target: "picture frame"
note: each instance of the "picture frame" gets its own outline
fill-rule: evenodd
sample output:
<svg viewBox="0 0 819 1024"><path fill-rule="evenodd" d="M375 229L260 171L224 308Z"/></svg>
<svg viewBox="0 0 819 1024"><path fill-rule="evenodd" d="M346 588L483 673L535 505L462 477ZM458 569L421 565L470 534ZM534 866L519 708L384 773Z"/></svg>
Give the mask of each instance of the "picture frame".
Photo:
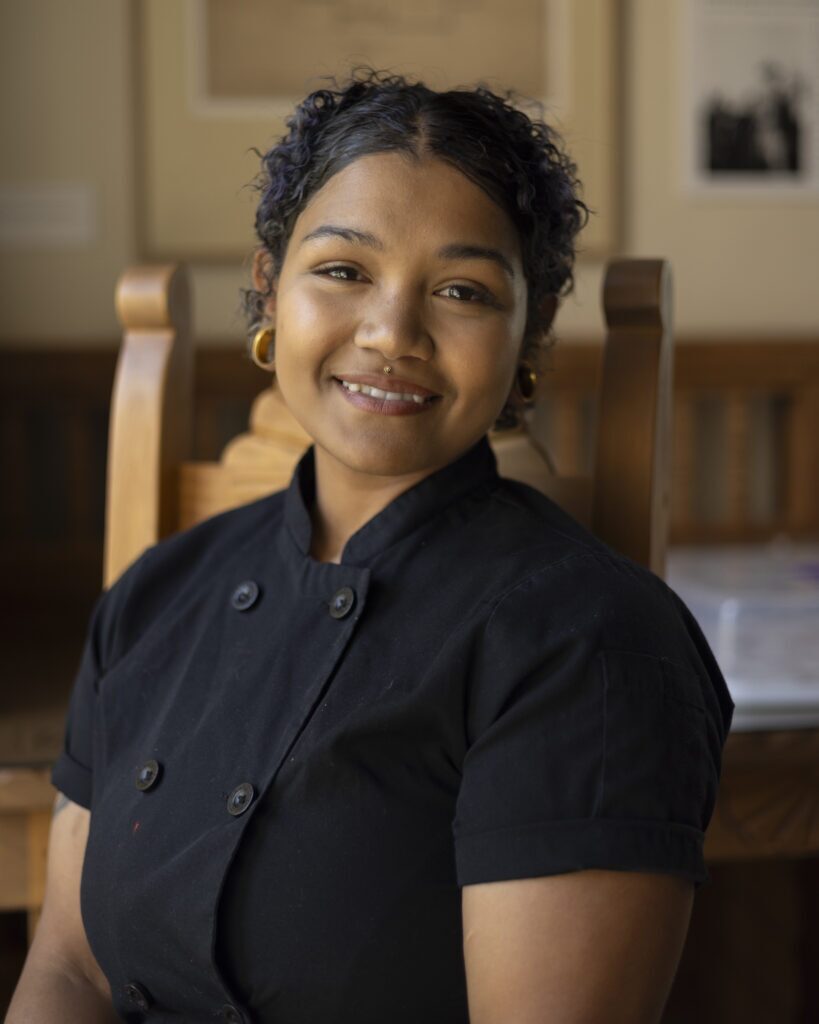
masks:
<svg viewBox="0 0 819 1024"><path fill-rule="evenodd" d="M618 0L513 0L540 28L540 38L509 17L509 0L425 0L411 10L393 0L275 0L133 0L137 137L137 244L140 259L222 265L245 259L255 244L253 218L256 196L252 183L260 167L258 151L267 149L285 132L285 119L308 90L327 86L321 75L346 74L355 63L371 64L420 78L436 89L483 81L492 88L518 87L513 65L531 91L540 73L547 121L559 129L579 170L584 198L594 212L580 239L583 257L602 257L616 249L619 233ZM457 81L441 67L448 47L468 23L474 36L457 63ZM494 62L471 58L482 31ZM424 37L431 40L426 59L409 59L423 48ZM327 39L310 29L326 25ZM275 61L276 47L289 58ZM297 35L291 22L303 19ZM304 39L305 54L296 52Z"/></svg>
<svg viewBox="0 0 819 1024"><path fill-rule="evenodd" d="M681 180L684 193L700 196L770 199L807 199L819 197L819 0L802 0L798 3L782 3L775 0L687 0L679 5L681 132L682 151Z"/></svg>

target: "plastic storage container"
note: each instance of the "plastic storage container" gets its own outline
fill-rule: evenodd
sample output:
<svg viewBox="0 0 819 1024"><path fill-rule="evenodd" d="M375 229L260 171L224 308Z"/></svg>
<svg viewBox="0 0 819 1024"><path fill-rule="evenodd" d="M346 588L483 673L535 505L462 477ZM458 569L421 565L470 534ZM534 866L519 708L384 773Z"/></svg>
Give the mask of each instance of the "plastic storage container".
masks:
<svg viewBox="0 0 819 1024"><path fill-rule="evenodd" d="M766 545L719 547L681 547L670 550L667 576L670 586L681 596L699 622L721 668L736 705L732 729L741 730L819 727L819 545L776 542Z"/></svg>

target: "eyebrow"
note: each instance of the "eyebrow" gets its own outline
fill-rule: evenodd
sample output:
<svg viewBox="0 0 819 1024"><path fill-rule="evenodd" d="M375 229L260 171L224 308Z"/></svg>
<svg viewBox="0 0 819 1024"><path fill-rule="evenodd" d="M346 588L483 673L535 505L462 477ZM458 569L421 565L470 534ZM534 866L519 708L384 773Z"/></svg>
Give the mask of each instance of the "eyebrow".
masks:
<svg viewBox="0 0 819 1024"><path fill-rule="evenodd" d="M500 266L511 279L515 280L515 271L509 259L501 252L494 248L469 244L455 243L444 246L438 250L437 256L443 260L474 259L491 261ZM377 237L370 233L347 227L326 224L318 227L305 235L299 244L323 237L339 237L349 242L363 245L379 251L384 251L384 245Z"/></svg>
<svg viewBox="0 0 819 1024"><path fill-rule="evenodd" d="M511 263L505 255L495 248L466 244L455 244L446 245L438 251L438 256L445 260L471 259L486 260L494 262L500 266L513 281L515 277L515 272Z"/></svg>
<svg viewBox="0 0 819 1024"><path fill-rule="evenodd" d="M364 245L383 252L384 245L374 235L351 228L332 225L322 225L308 233L301 241L300 245L311 240L324 237L340 237L347 241Z"/></svg>

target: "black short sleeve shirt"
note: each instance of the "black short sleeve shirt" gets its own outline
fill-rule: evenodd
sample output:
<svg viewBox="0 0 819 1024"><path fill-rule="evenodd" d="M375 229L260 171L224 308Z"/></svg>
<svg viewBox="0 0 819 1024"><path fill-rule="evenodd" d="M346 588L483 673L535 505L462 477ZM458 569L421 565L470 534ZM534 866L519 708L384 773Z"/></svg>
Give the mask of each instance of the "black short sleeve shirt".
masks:
<svg viewBox="0 0 819 1024"><path fill-rule="evenodd" d="M150 548L97 600L68 714L64 752L53 769L53 784L92 813L81 891L83 917L91 946L112 987L115 1007L125 1020L236 1020L298 1024L444 1024L468 1022L460 911L460 886L593 868L674 873L704 883L703 834L712 813L733 703L707 645L685 606L659 578L606 548L539 492L500 477L486 437L464 455L403 493L348 540L339 565L310 558L313 449L303 455L288 489L213 518Z"/></svg>

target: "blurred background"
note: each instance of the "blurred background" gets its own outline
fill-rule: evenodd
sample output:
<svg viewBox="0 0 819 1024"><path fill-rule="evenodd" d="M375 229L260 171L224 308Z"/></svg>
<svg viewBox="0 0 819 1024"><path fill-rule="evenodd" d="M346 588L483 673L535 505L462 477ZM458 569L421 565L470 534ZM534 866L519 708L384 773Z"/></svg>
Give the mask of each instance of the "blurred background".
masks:
<svg viewBox="0 0 819 1024"><path fill-rule="evenodd" d="M246 358L238 289L248 284L254 193L250 186L265 150L283 133L286 113L324 74L343 74L359 61L422 77L438 88L483 81L545 102L547 116L563 132L596 215L583 237L575 292L562 303L553 358L557 376L534 426L565 473L589 470L602 325L600 294L606 260L621 254L671 261L674 279L675 409L670 567L717 631L727 602L744 599L748 566L769 581L768 607L755 628L773 631L795 615L808 626L779 650L782 659L760 686L786 681L794 697L767 703L767 720L750 704L744 728L762 733L819 728L819 651L803 646L819 622L819 2L761 4L759 0L15 0L0 1L0 852L15 867L0 880L0 1006L18 973L28 925L30 826L22 815L26 795L12 769L44 765L58 752L64 712L90 609L101 585L108 408L121 330L112 303L117 279L128 265L183 261L193 280L195 353L194 457L215 460L228 439L246 428L251 400L268 383ZM702 890L666 1020L819 1021L819 768L814 754L798 770L814 792L800 811L805 841L796 856L745 857L711 866L714 884ZM786 647L803 644L798 671L788 665ZM744 648L723 648L736 663Z"/></svg>

